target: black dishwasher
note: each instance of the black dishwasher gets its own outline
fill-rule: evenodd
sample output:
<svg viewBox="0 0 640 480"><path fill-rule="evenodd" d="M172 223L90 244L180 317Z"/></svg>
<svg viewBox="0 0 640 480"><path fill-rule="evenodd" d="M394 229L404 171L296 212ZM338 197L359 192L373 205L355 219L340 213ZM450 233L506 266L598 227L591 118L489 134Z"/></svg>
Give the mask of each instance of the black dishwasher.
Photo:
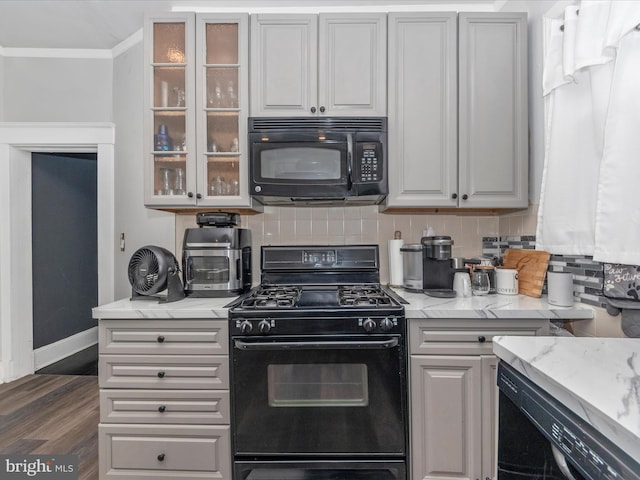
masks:
<svg viewBox="0 0 640 480"><path fill-rule="evenodd" d="M498 480L640 480L640 466L637 462L588 423L579 417L526 377L509 365L501 361L498 368L499 406L498 451Z"/></svg>

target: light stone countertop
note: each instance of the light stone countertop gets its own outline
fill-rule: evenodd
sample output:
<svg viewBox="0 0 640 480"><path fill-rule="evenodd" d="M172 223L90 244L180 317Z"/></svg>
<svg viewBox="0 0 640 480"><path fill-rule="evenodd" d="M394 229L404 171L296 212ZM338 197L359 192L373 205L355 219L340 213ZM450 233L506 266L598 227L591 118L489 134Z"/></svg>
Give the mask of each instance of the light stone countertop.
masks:
<svg viewBox="0 0 640 480"><path fill-rule="evenodd" d="M392 290L410 303L404 306L407 318L503 318L507 319L528 318L546 318L553 320L589 319L594 317L594 311L588 306L578 303L571 307L559 307L547 304L546 297L534 298L521 295L512 296L500 295L490 295L479 297L461 297L445 299L430 297L422 293L412 293L400 288ZM194 319L199 318L213 318L223 319L227 317L227 310L223 307L233 301L236 297L206 298L189 298L169 303L159 303L157 298L147 297L135 300L123 299L93 308L93 318L111 319L174 318Z"/></svg>
<svg viewBox="0 0 640 480"><path fill-rule="evenodd" d="M410 303L405 306L405 314L407 318L502 318L507 319L528 318L547 318L551 320L566 320L589 319L594 318L594 310L589 306L577 302L571 307L562 307L548 304L546 294L540 298L535 298L522 295L501 295L497 294L481 296L446 298L435 298L422 293L409 292L401 288L396 288L392 290Z"/></svg>
<svg viewBox="0 0 640 480"><path fill-rule="evenodd" d="M202 298L194 298L190 297L170 303L161 303L157 298L145 297L141 299L131 300L127 298L96 307L92 309L93 318L100 319L164 319L168 318L185 319L227 319L227 309L223 307L238 297Z"/></svg>
<svg viewBox="0 0 640 480"><path fill-rule="evenodd" d="M640 339L623 338L561 337L535 337L501 336L493 338L493 351L501 359L511 365L528 378L602 433L640 464Z"/></svg>

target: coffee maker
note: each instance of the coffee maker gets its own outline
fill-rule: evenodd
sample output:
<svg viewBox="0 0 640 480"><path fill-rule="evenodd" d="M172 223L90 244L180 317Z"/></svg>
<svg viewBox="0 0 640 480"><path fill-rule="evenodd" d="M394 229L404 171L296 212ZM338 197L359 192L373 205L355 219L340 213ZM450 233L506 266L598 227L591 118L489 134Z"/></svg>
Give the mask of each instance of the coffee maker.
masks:
<svg viewBox="0 0 640 480"><path fill-rule="evenodd" d="M451 254L452 246L454 243L450 236L429 236L421 238L423 257L423 290L425 294L436 297L454 297L456 294L453 288L453 279L455 271L452 260Z"/></svg>
<svg viewBox="0 0 640 480"><path fill-rule="evenodd" d="M239 223L239 216L233 213L219 212L205 212L196 214L196 221L200 228L190 228L185 230L183 245L183 273L185 294L194 297L212 297L233 296L241 294L251 289L251 230L236 227Z"/></svg>

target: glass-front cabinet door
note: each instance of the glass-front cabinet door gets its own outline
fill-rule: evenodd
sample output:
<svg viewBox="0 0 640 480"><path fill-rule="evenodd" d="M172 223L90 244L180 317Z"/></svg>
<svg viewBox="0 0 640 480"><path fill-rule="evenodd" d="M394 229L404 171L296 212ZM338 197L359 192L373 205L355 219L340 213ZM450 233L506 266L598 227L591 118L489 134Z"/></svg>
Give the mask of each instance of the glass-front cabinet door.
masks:
<svg viewBox="0 0 640 480"><path fill-rule="evenodd" d="M248 14L200 14L196 17L197 27L197 58L196 99L198 107L197 135L198 149L198 190L203 196L198 204L217 206L237 206L243 203L248 206L248 184L247 129L248 95Z"/></svg>
<svg viewBox="0 0 640 480"><path fill-rule="evenodd" d="M193 15L172 15L171 16L147 19L145 31L145 45L152 47L145 49L146 62L145 77L147 87L145 105L145 203L153 205L188 205L193 204L196 174L195 161L195 117L193 113L195 105L194 88L189 86L194 85L193 64L195 54L194 19Z"/></svg>
<svg viewBox="0 0 640 480"><path fill-rule="evenodd" d="M170 208L209 206L252 208L248 187L247 128L248 98L248 14L217 14L174 13L147 18L145 26L145 83L147 87L145 106L145 205Z"/></svg>

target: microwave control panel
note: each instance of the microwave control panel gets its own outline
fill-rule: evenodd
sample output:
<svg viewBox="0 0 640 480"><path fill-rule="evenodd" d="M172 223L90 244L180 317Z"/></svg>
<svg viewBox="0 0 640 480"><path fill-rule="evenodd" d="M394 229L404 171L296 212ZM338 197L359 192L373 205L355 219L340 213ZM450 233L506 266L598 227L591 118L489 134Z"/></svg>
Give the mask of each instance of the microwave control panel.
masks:
<svg viewBox="0 0 640 480"><path fill-rule="evenodd" d="M382 166L380 155L381 147L380 143L374 142L358 142L356 151L358 162L358 168L356 172L356 181L361 183L372 182L379 182L382 178Z"/></svg>

